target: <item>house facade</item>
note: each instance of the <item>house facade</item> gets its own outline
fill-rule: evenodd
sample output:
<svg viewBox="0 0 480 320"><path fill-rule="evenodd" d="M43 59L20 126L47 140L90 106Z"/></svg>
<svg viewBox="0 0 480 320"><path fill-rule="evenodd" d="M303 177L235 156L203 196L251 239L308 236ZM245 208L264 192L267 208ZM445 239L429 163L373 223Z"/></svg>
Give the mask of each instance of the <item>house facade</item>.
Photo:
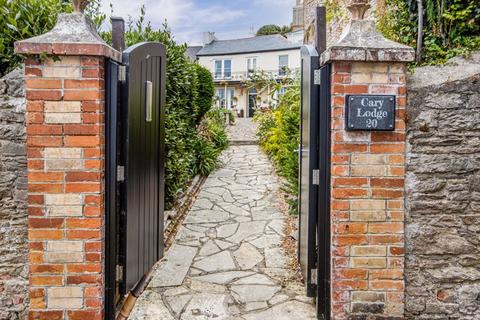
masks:
<svg viewBox="0 0 480 320"><path fill-rule="evenodd" d="M243 39L223 40L216 39L213 33L206 33L204 37L204 46L197 54L198 63L210 70L213 75L218 106L233 110L240 117L252 117L258 108L265 107L270 104L270 95L266 92L259 92L254 88L249 88L248 84L252 74L257 71L264 71L279 81L286 76L288 72L294 72L300 70L300 50L301 44L292 42L280 35L257 36Z"/></svg>

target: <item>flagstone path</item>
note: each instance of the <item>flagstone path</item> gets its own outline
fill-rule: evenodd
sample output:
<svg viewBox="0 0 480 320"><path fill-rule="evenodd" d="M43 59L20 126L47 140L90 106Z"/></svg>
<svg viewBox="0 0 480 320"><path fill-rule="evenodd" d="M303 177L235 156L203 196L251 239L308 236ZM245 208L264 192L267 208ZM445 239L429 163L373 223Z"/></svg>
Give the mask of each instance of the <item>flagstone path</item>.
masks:
<svg viewBox="0 0 480 320"><path fill-rule="evenodd" d="M234 125L227 126L227 130L230 141L232 145L247 145L258 144L258 139L256 135L256 125L252 118L236 118Z"/></svg>
<svg viewBox="0 0 480 320"><path fill-rule="evenodd" d="M224 165L207 179L194 204L149 286L139 299L129 319L170 320L176 319L187 320L227 319L244 320L303 320L316 319L312 300L304 296L303 284L293 280L286 281L291 273L287 266L288 259L281 245L284 234L284 223L287 216L279 210L278 205L281 201L278 194L279 185L270 162L257 145L231 146L222 157Z"/></svg>

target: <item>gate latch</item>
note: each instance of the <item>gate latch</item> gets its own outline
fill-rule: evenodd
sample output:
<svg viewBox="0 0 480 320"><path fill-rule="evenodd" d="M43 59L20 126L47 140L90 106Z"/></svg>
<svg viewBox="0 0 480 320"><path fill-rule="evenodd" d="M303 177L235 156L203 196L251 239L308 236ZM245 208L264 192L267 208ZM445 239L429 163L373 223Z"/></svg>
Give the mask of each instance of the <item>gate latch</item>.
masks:
<svg viewBox="0 0 480 320"><path fill-rule="evenodd" d="M117 182L121 182L125 181L125 167L123 166L117 166Z"/></svg>
<svg viewBox="0 0 480 320"><path fill-rule="evenodd" d="M120 65L118 71L118 81L126 81L126 66Z"/></svg>
<svg viewBox="0 0 480 320"><path fill-rule="evenodd" d="M312 172L312 184L315 185L319 185L320 183L320 179L319 170L317 169L313 169Z"/></svg>
<svg viewBox="0 0 480 320"><path fill-rule="evenodd" d="M311 284L316 285L317 285L318 278L317 275L317 269L311 269Z"/></svg>
<svg viewBox="0 0 480 320"><path fill-rule="evenodd" d="M321 71L320 69L316 69L315 71L314 69L314 84L317 85L321 85Z"/></svg>

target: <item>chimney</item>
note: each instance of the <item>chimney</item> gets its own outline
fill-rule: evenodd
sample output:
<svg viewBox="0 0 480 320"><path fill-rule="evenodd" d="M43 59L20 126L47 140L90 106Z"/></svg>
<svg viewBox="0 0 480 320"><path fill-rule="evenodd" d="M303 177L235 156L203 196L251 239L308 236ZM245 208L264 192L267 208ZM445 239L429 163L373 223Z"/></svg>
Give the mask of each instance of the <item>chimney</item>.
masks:
<svg viewBox="0 0 480 320"><path fill-rule="evenodd" d="M204 32L203 35L203 44L206 45L210 44L215 40L217 40L215 36L215 32Z"/></svg>

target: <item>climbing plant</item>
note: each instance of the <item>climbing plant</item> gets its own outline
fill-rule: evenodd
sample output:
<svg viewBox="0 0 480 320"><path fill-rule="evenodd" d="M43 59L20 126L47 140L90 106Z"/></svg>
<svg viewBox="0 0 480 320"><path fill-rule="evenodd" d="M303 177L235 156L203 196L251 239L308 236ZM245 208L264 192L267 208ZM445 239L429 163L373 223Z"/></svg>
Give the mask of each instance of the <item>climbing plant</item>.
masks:
<svg viewBox="0 0 480 320"><path fill-rule="evenodd" d="M378 28L387 38L412 46L416 48L419 29L423 29L423 45L421 57L421 64L434 64L443 63L450 58L459 55L467 55L472 51L480 48L480 7L477 0L386 0L386 6L385 14L379 19ZM421 1L424 9L422 13L423 17L423 28L418 28L418 1Z"/></svg>

